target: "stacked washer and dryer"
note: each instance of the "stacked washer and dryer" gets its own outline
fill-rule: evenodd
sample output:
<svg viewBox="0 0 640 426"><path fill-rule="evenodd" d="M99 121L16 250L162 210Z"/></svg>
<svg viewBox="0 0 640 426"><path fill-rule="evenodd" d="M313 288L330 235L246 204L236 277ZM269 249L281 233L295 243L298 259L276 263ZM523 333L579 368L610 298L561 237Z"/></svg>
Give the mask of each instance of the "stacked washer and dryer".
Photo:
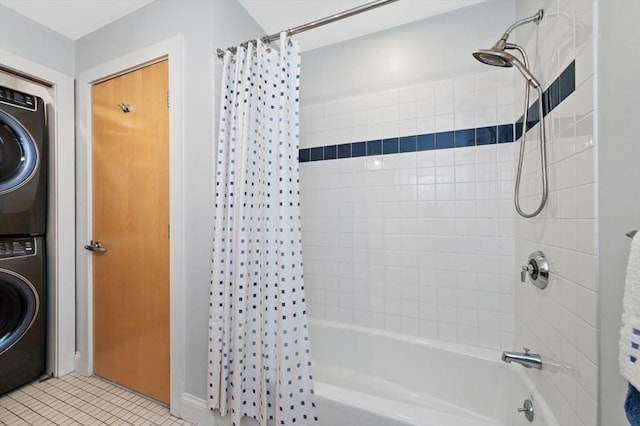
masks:
<svg viewBox="0 0 640 426"><path fill-rule="evenodd" d="M47 205L47 140L45 104L41 98L15 90L0 86L0 395L36 379L45 372L46 352L46 275L45 236Z"/></svg>

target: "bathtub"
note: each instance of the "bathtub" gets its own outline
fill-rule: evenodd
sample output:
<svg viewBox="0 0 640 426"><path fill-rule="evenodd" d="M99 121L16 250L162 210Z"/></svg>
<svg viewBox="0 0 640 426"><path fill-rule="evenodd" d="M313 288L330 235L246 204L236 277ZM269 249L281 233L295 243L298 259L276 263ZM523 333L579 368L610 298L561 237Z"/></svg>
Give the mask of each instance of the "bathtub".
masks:
<svg viewBox="0 0 640 426"><path fill-rule="evenodd" d="M309 322L317 414L321 426L530 426L560 426L520 365L509 365L500 361L500 352L456 344L452 344L312 318ZM526 399L532 399L535 413L533 422L529 422L518 410Z"/></svg>

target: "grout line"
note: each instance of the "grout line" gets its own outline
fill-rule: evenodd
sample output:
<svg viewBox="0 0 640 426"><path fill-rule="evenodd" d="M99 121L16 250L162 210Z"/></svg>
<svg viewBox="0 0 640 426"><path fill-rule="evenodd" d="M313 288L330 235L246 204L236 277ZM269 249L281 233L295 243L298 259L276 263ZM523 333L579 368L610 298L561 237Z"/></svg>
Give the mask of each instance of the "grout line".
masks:
<svg viewBox="0 0 640 426"><path fill-rule="evenodd" d="M45 382L35 382L0 397L0 426L39 425L73 426L90 425L145 425L162 424L189 425L189 423L172 416L167 406L134 391L129 390L119 385L97 377L83 377L75 374L71 374L60 378L54 378Z"/></svg>

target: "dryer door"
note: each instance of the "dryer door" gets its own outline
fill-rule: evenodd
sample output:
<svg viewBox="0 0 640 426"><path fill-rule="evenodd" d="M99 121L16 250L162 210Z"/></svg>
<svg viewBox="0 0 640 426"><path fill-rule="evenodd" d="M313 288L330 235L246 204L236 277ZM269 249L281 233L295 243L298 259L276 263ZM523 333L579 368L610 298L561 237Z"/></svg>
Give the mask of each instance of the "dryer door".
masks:
<svg viewBox="0 0 640 426"><path fill-rule="evenodd" d="M38 312L38 298L34 288L25 278L9 270L0 269L0 355L6 351L17 342L27 331L35 319Z"/></svg>
<svg viewBox="0 0 640 426"><path fill-rule="evenodd" d="M31 136L17 120L5 112L0 109L0 195L7 193L19 188L31 179L36 171L39 160L39 155L37 147Z"/></svg>

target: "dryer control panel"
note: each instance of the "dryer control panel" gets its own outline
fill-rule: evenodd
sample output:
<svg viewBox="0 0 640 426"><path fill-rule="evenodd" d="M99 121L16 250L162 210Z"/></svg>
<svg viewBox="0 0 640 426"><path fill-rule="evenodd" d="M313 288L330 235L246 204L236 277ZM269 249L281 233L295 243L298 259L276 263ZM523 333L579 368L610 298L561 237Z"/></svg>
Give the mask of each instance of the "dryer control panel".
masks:
<svg viewBox="0 0 640 426"><path fill-rule="evenodd" d="M37 111L37 106L36 97L19 91L2 86L0 86L0 103L3 103L34 111Z"/></svg>
<svg viewBox="0 0 640 426"><path fill-rule="evenodd" d="M0 240L0 259L5 258L28 256L35 254L35 242L33 238L5 238Z"/></svg>

